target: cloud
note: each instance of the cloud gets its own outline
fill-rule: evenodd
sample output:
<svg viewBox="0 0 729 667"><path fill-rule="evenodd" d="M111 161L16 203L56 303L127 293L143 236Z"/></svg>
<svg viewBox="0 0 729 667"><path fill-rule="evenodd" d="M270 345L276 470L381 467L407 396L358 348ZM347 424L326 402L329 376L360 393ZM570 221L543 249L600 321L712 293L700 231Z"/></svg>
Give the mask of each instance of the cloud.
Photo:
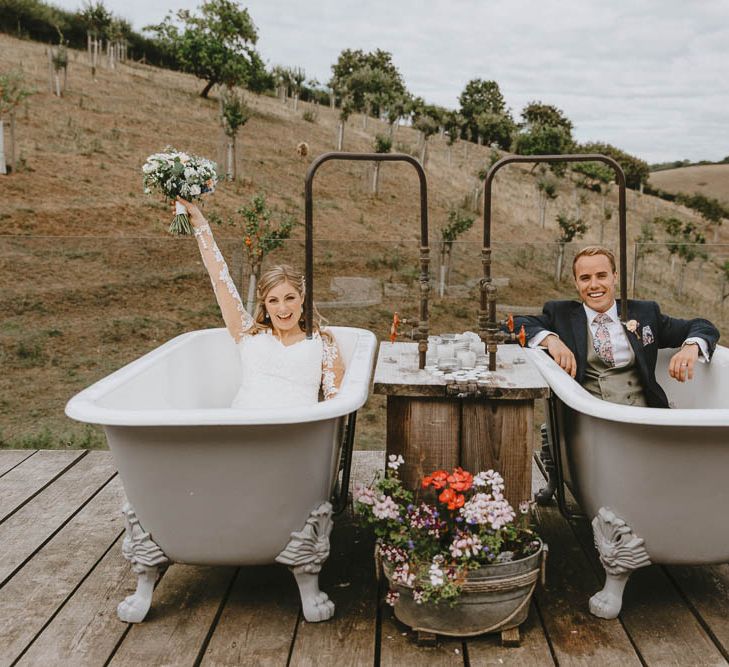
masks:
<svg viewBox="0 0 729 667"><path fill-rule="evenodd" d="M259 51L268 63L302 66L310 77L325 83L331 76L331 67L343 48L382 49L390 51L410 90L430 102L454 108L467 81L475 77L496 80L516 117L527 102L537 99L560 107L573 122L578 139L605 140L650 161L677 159L720 159L729 154L729 136L716 111L729 109L729 4L724 0L642 0L638 3L627 0L512 0L505 2L494 0L309 0L250 0L244 3L260 31ZM198 1L106 0L111 11L131 19L136 28L161 20L168 8L196 8ZM62 0L61 4L76 8L77 0Z"/></svg>

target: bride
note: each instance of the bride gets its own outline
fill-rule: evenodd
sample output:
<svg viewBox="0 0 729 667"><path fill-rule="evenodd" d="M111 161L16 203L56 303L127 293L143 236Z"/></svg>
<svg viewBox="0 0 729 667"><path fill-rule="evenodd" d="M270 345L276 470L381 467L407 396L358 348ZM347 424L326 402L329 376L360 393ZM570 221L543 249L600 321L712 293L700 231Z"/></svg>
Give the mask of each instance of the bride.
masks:
<svg viewBox="0 0 729 667"><path fill-rule="evenodd" d="M186 201L177 199L187 210L204 264L209 274L227 329L237 344L241 359L242 379L240 388L232 402L232 408L268 408L297 407L314 404L319 400L320 388L325 400L334 397L338 392L344 372L344 368L336 341L330 332L320 329L319 323L315 323L313 338L305 339L303 305L306 297L303 277L287 265L275 266L262 275L257 287L257 301L253 317L246 311L231 277L226 263L214 240L210 226L196 205Z"/></svg>

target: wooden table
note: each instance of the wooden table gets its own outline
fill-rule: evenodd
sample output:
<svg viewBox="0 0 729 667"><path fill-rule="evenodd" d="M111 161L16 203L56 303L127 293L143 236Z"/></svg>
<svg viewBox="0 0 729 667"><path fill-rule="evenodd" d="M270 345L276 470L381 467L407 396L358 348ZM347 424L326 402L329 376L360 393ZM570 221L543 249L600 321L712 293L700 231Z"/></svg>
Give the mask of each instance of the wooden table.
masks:
<svg viewBox="0 0 729 667"><path fill-rule="evenodd" d="M456 388L452 382L423 370L402 368L402 353L417 352L417 343L384 343L380 345L374 380L374 393L387 395L387 454L401 454L406 462L399 472L407 487L415 488L424 475L441 468L448 470L460 465L473 473L491 468L500 472L505 479L507 499L516 507L520 501L531 499L531 456L533 449L534 400L548 396L548 386L537 371L526 361L523 351L516 345L500 345L497 354L497 368L478 389L478 396L473 395L474 386Z"/></svg>

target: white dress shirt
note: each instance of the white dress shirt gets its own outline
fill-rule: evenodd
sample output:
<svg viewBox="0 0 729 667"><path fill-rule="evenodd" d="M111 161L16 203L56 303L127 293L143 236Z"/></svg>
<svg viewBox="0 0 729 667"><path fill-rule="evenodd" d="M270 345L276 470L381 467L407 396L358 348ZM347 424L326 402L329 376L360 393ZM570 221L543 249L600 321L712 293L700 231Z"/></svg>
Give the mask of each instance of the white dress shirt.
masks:
<svg viewBox="0 0 729 667"><path fill-rule="evenodd" d="M622 366L630 362L631 350L626 331L620 321L616 303L614 302L606 313L611 319L607 326L612 346L614 362L616 367ZM700 351L699 360L703 362L708 361L708 349L706 341L699 337L688 337L685 342L697 342ZM598 325L593 321L599 313L583 304L589 325L594 339ZM534 335L527 345L531 348L536 348L548 335L557 335L550 331L544 330Z"/></svg>

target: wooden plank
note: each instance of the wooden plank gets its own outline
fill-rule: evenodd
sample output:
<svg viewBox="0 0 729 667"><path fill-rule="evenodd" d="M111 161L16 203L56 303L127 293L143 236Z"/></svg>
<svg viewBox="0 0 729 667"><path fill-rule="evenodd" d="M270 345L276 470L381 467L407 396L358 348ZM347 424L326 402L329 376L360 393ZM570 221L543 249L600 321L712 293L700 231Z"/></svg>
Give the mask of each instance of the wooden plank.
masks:
<svg viewBox="0 0 729 667"><path fill-rule="evenodd" d="M91 451L51 484L0 525L0 585L4 584L9 576L67 521L75 514L80 507L116 474L110 452Z"/></svg>
<svg viewBox="0 0 729 667"><path fill-rule="evenodd" d="M196 664L223 600L236 572L236 567L214 567L173 564L156 587L151 608L144 622L132 625L109 664L114 666L121 665L137 666L170 665L180 666Z"/></svg>
<svg viewBox="0 0 729 667"><path fill-rule="evenodd" d="M386 440L387 454L401 454L406 462L398 471L405 486L412 489L419 488L422 477L438 469L450 470L458 464L460 443L459 433L461 401L433 398L412 398L387 396L387 435Z"/></svg>
<svg viewBox="0 0 729 667"><path fill-rule="evenodd" d="M438 636L435 646L418 646L416 633L396 619L391 608L383 602L381 612L380 666L385 667L400 667L404 665L415 665L422 664L430 667L453 666L465 665L464 648L463 641L457 638Z"/></svg>
<svg viewBox="0 0 729 667"><path fill-rule="evenodd" d="M666 568L671 578L699 615L711 632L725 658L729 663L729 564L708 566L673 566Z"/></svg>
<svg viewBox="0 0 729 667"><path fill-rule="evenodd" d="M679 595L661 567L649 566L635 571L631 576L624 592L623 605L620 617L637 650L648 665L682 664L703 665L726 665L724 658ZM604 572L593 544L592 531L586 521L574 524L574 530L599 578L600 584L597 591L604 581Z"/></svg>
<svg viewBox="0 0 729 667"><path fill-rule="evenodd" d="M466 400L462 404L461 462L462 466L473 473L490 468L500 472L505 481L505 495L514 508L518 507L519 502L531 500L532 450L534 407L533 401L491 401L487 402Z"/></svg>
<svg viewBox="0 0 729 667"><path fill-rule="evenodd" d="M120 537L50 623L36 639L17 664L24 667L34 665L46 665L52 662L80 667L94 667L105 664L117 644L128 628L128 624L119 621L116 614L117 604L133 591L136 585L136 577L121 553L122 538Z"/></svg>
<svg viewBox="0 0 729 667"><path fill-rule="evenodd" d="M0 628L0 644L3 648L0 665L9 665L18 657L120 534L123 529L123 523L120 511L124 496L120 481L116 477L80 511L0 590L0 618L6 619ZM52 655L59 656L52 646Z"/></svg>
<svg viewBox="0 0 729 667"><path fill-rule="evenodd" d="M401 355L417 353L417 343L395 343L381 342L374 374L374 393L396 396L444 397L448 396L447 386L451 383L442 376L437 376L427 371L403 367ZM525 363L524 354L517 345L500 345L497 352L497 370L487 374L484 378L486 385L480 388L482 392L494 399L521 400L547 397L548 387L540 374L530 363Z"/></svg>
<svg viewBox="0 0 729 667"><path fill-rule="evenodd" d="M321 573L321 587L336 604L335 615L331 620L319 623L300 622L292 650L290 665L296 667L327 665L374 665L377 600L377 587L374 574L373 541L368 532L353 524L351 519L343 515L337 522L332 536L330 556Z"/></svg>
<svg viewBox="0 0 729 667"><path fill-rule="evenodd" d="M35 454L39 450L0 450L0 477L4 476L9 471L29 457Z"/></svg>
<svg viewBox="0 0 729 667"><path fill-rule="evenodd" d="M286 567L279 565L240 568L232 590L202 660L202 665L235 665L257 667L285 665L296 630L300 607L298 588L293 577Z"/></svg>
<svg viewBox="0 0 729 667"><path fill-rule="evenodd" d="M582 548L567 522L552 508L538 508L537 530L542 538L549 546L549 557L547 565L547 589L537 586L536 603L554 654L559 665L610 666L620 667L641 664L619 620L605 620L594 617L588 610L588 599L598 588L598 580Z"/></svg>
<svg viewBox="0 0 729 667"><path fill-rule="evenodd" d="M501 645L500 633L471 638L467 639L467 650L470 666L475 667L498 665L512 665L516 667L542 667L555 664L547 641L545 633L534 604L532 602L527 620L520 627L521 642L519 647L505 647Z"/></svg>
<svg viewBox="0 0 729 667"><path fill-rule="evenodd" d="M84 450L67 451L61 450L40 450L34 455L29 457L22 463L5 474L0 480L0 522L41 489L42 489L67 468L86 454Z"/></svg>

